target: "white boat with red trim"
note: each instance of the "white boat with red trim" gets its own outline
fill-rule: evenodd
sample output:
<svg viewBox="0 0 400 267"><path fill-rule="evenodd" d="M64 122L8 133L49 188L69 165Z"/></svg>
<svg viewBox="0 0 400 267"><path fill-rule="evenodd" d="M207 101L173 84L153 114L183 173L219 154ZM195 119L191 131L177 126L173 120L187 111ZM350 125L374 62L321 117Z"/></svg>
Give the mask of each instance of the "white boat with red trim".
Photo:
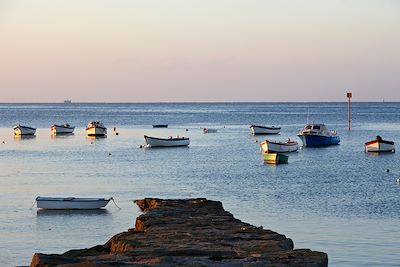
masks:
<svg viewBox="0 0 400 267"><path fill-rule="evenodd" d="M59 197L42 197L38 196L36 199L37 207L43 209L54 209L58 210L73 209L99 209L105 207L109 202L113 198L104 199L106 198L85 198L65 197L67 198Z"/></svg>
<svg viewBox="0 0 400 267"><path fill-rule="evenodd" d="M282 153L293 152L297 151L299 147L298 142L288 139L287 141L283 142L274 142L272 141L266 140L260 143L260 146L263 153Z"/></svg>
<svg viewBox="0 0 400 267"><path fill-rule="evenodd" d="M93 122L89 122L86 128L87 135L90 136L103 136L107 135L107 129L102 122L96 121L91 121Z"/></svg>
<svg viewBox="0 0 400 267"><path fill-rule="evenodd" d="M390 141L384 140L379 136L377 136L376 139L365 143L365 152L395 152L395 146L394 141Z"/></svg>
<svg viewBox="0 0 400 267"><path fill-rule="evenodd" d="M161 138L144 135L145 141L147 147L171 147L188 146L190 143L190 139L185 137L177 137Z"/></svg>
<svg viewBox="0 0 400 267"><path fill-rule="evenodd" d="M270 126L252 125L251 124L250 128L253 135L270 134L279 134L280 130L281 132L281 127Z"/></svg>
<svg viewBox="0 0 400 267"><path fill-rule="evenodd" d="M74 132L75 126L72 126L67 123L66 123L62 125L52 124L50 128L53 135L54 134L70 134Z"/></svg>
<svg viewBox="0 0 400 267"><path fill-rule="evenodd" d="M14 134L18 136L23 135L35 135L36 131L36 128L31 127L27 126L23 126L19 124L13 128L14 130Z"/></svg>

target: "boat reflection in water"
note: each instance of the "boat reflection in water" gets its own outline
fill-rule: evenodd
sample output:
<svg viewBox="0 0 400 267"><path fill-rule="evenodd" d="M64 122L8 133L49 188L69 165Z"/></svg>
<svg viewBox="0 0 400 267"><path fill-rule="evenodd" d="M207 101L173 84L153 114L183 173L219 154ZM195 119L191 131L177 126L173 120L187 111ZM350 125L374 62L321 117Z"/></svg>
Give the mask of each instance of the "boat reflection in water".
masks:
<svg viewBox="0 0 400 267"><path fill-rule="evenodd" d="M38 209L37 211L37 215L42 217L49 216L72 216L70 215L77 216L87 216L110 215L111 213L106 209L98 209L80 210L74 209L76 210L56 210L42 209Z"/></svg>
<svg viewBox="0 0 400 267"><path fill-rule="evenodd" d="M52 140L61 139L65 139L75 136L75 134L74 133L70 133L68 134L52 134L50 135Z"/></svg>
<svg viewBox="0 0 400 267"><path fill-rule="evenodd" d="M97 141L106 139L108 137L105 135L103 136L86 136L86 140L92 143L93 142L97 140Z"/></svg>
<svg viewBox="0 0 400 267"><path fill-rule="evenodd" d="M36 138L36 135L14 135L14 141L18 142L22 141L26 141L33 140Z"/></svg>

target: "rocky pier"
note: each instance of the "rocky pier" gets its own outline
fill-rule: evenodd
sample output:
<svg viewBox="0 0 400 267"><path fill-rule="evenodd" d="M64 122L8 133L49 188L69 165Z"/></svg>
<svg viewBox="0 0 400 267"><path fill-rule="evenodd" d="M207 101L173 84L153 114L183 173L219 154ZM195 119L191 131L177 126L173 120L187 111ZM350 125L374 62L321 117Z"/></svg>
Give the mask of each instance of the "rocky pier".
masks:
<svg viewBox="0 0 400 267"><path fill-rule="evenodd" d="M61 266L75 267L114 266L273 266L320 267L328 265L328 257L326 253L314 251L307 249L293 249L293 241L285 236L278 233L248 224L234 218L232 214L224 210L221 202L208 200L203 198L174 200L166 199L147 198L134 201L144 213L136 219L135 228L114 236L105 244L86 249L71 250L61 254L34 254L30 267Z"/></svg>

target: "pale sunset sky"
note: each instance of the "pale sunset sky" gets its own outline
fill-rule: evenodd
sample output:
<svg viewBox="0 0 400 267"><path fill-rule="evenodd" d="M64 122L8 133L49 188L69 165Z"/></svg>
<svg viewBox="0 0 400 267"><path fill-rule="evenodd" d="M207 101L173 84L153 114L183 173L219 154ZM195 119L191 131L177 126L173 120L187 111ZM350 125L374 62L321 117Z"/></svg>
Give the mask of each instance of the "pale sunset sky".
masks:
<svg viewBox="0 0 400 267"><path fill-rule="evenodd" d="M248 101L346 101L346 90L353 91L354 101L400 101L400 1L396 0L144 0L76 0L0 0L0 102L58 102L68 99L79 102Z"/></svg>

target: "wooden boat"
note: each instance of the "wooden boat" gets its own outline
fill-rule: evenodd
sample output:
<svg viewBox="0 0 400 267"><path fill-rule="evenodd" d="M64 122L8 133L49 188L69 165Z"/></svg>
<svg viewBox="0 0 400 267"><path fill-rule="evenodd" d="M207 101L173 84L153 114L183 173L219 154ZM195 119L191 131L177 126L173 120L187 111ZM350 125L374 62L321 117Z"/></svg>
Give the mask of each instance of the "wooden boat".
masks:
<svg viewBox="0 0 400 267"><path fill-rule="evenodd" d="M203 128L203 132L204 134L209 133L217 133L217 129L211 128Z"/></svg>
<svg viewBox="0 0 400 267"><path fill-rule="evenodd" d="M23 126L18 124L18 125L13 128L14 130L14 134L19 136L20 135L35 135L36 131L36 128L29 127L27 126Z"/></svg>
<svg viewBox="0 0 400 267"><path fill-rule="evenodd" d="M89 122L86 128L87 135L90 136L103 136L107 135L107 129L103 124L102 122L94 121L90 122Z"/></svg>
<svg viewBox="0 0 400 267"><path fill-rule="evenodd" d="M308 147L320 147L333 145L337 145L340 143L340 139L335 130L330 132L324 124L308 124L296 135L302 140L303 146Z"/></svg>
<svg viewBox="0 0 400 267"><path fill-rule="evenodd" d="M299 147L297 142L289 139L288 141L284 142L274 142L267 140L264 141L260 143L260 146L263 153L280 153L293 152L297 151Z"/></svg>
<svg viewBox="0 0 400 267"><path fill-rule="evenodd" d="M62 125L57 125L55 124L51 125L51 132L54 134L70 134L74 132L75 126L71 126L67 123Z"/></svg>
<svg viewBox="0 0 400 267"><path fill-rule="evenodd" d="M250 128L253 135L270 134L279 134L281 127L269 126L251 125Z"/></svg>
<svg viewBox="0 0 400 267"><path fill-rule="evenodd" d="M284 164L288 163L288 158L289 156L284 154L278 153L263 153L264 162L270 164Z"/></svg>
<svg viewBox="0 0 400 267"><path fill-rule="evenodd" d="M99 209L105 207L112 198L107 199L101 198L81 198L69 197L65 198L59 197L41 197L39 196L36 198L37 208L46 209L55 209L59 210L72 209Z"/></svg>
<svg viewBox="0 0 400 267"><path fill-rule="evenodd" d="M156 124L151 126L153 126L153 128L168 128L168 124Z"/></svg>
<svg viewBox="0 0 400 267"><path fill-rule="evenodd" d="M189 138L182 137L178 137L174 138L173 137L167 138L162 138L152 137L145 135L144 134L145 142L147 147L173 147L184 146L188 146L190 142Z"/></svg>
<svg viewBox="0 0 400 267"><path fill-rule="evenodd" d="M395 152L395 150L394 141L390 141L384 140L379 136L377 136L376 139L365 143L365 152Z"/></svg>

